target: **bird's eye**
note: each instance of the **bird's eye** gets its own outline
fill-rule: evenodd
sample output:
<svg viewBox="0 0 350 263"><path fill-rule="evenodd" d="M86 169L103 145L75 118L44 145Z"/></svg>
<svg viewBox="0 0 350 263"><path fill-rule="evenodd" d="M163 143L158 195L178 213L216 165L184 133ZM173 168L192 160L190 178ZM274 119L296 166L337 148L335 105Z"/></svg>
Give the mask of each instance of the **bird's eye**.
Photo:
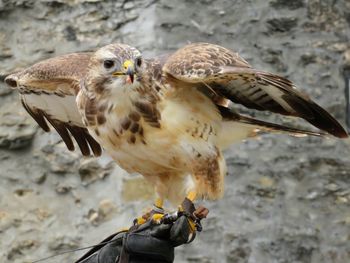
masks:
<svg viewBox="0 0 350 263"><path fill-rule="evenodd" d="M113 60L104 60L103 64L106 69L109 69L113 67L115 63L114 62Z"/></svg>
<svg viewBox="0 0 350 263"><path fill-rule="evenodd" d="M142 59L143 58L140 57L136 58L136 63L137 67L141 67L142 63Z"/></svg>

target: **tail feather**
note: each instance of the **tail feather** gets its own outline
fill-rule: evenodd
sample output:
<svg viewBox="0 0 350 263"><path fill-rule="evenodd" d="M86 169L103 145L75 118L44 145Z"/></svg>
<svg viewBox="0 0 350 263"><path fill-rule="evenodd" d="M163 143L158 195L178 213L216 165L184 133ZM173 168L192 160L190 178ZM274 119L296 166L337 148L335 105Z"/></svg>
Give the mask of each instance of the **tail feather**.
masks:
<svg viewBox="0 0 350 263"><path fill-rule="evenodd" d="M328 136L328 134L323 132L319 132L301 129L273 123L268 122L241 115L240 116L240 120L239 118L238 122L256 126L257 132L257 133L266 132L274 132L287 133L291 135L301 137L309 135L314 136L319 136L324 137Z"/></svg>
<svg viewBox="0 0 350 263"><path fill-rule="evenodd" d="M307 130L269 122L242 115L230 110L229 108L219 107L220 111L224 118L222 125L221 135L220 133L219 138L219 143L222 149L227 148L231 143L239 142L245 139L255 137L268 132L279 133L285 133L294 136L299 137L312 136L325 137L329 137L329 134L325 132Z"/></svg>

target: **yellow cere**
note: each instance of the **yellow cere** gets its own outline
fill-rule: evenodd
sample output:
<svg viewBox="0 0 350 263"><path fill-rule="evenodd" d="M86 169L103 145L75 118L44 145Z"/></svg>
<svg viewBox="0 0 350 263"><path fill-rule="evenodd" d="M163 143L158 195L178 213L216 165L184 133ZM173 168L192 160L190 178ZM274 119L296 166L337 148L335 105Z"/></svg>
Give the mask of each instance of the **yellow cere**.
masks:
<svg viewBox="0 0 350 263"><path fill-rule="evenodd" d="M126 60L123 64L124 69L128 69L129 67L133 67L134 65L134 63L130 60Z"/></svg>

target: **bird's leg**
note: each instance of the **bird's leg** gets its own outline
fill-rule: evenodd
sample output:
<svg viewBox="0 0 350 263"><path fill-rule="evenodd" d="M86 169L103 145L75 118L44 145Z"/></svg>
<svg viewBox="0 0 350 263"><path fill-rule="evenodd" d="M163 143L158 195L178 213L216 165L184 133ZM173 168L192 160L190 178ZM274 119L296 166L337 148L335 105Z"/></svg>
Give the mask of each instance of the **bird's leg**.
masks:
<svg viewBox="0 0 350 263"><path fill-rule="evenodd" d="M150 211L139 217L135 219L135 223L139 225L143 224L150 219L155 220L153 221L158 221L164 216L165 212L163 208L163 204L164 202L163 198L159 197L157 197L153 205L153 207Z"/></svg>
<svg viewBox="0 0 350 263"><path fill-rule="evenodd" d="M189 192L186 197L188 199L192 202L194 202L197 196L197 192L193 190L189 191Z"/></svg>
<svg viewBox="0 0 350 263"><path fill-rule="evenodd" d="M164 199L160 197L157 197L153 205L153 209L151 211L151 216L153 220L158 221L164 216L165 212L165 211L163 207Z"/></svg>
<svg viewBox="0 0 350 263"><path fill-rule="evenodd" d="M189 191L186 197L182 203L179 208L179 211L184 214L187 218L189 223L191 234L195 235L196 231L197 231L201 232L202 228L200 221L204 218L206 217L209 212L209 210L208 209L201 206L196 209L193 202L195 201L197 196L197 192L194 190L190 190L192 191Z"/></svg>
<svg viewBox="0 0 350 263"><path fill-rule="evenodd" d="M164 201L163 198L157 197L155 201L153 206L155 207L153 208L159 209L164 211L163 206Z"/></svg>

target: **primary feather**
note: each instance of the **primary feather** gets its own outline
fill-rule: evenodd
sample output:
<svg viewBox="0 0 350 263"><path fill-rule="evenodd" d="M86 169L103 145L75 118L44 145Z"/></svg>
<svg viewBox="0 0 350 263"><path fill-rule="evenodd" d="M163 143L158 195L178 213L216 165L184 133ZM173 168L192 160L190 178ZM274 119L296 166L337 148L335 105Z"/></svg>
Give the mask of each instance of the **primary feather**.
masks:
<svg viewBox="0 0 350 263"><path fill-rule="evenodd" d="M236 53L217 45L205 43L195 43L186 46L173 54L168 60L164 66L164 71L180 81L195 84L205 83L212 88L214 92L232 101L253 109L264 111L269 111L285 115L289 115L303 118L316 127L329 133L337 137L346 138L348 135L342 126L326 111L309 98L309 96L298 90L290 80L278 75L253 69L249 64Z"/></svg>

